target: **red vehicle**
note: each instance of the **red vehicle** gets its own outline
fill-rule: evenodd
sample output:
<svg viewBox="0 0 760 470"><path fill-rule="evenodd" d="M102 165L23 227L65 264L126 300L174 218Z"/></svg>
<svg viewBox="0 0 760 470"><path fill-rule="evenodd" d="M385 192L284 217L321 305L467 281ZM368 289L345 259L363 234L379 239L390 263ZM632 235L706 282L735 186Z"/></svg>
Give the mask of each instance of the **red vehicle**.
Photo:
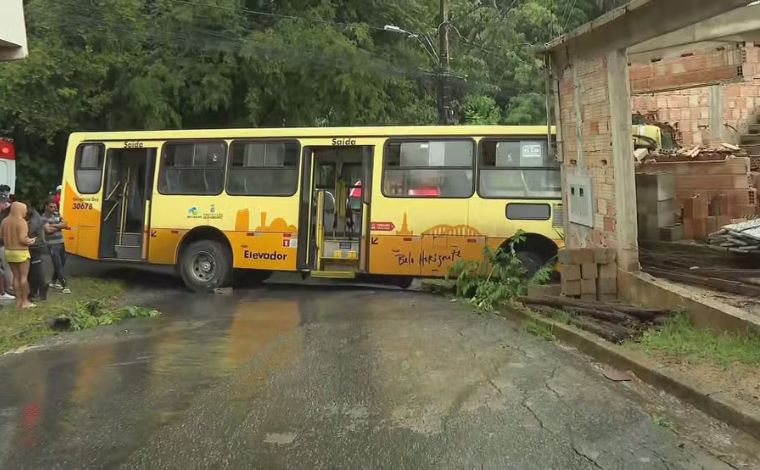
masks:
<svg viewBox="0 0 760 470"><path fill-rule="evenodd" d="M16 151L13 139L0 137L0 185L9 185L11 194L15 193L16 169Z"/></svg>

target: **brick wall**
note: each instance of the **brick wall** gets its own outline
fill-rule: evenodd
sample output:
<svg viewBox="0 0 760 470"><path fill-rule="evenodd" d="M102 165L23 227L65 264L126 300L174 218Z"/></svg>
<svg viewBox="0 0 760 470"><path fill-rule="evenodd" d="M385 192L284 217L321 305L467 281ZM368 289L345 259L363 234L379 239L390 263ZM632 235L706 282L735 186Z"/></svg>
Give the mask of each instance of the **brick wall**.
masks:
<svg viewBox="0 0 760 470"><path fill-rule="evenodd" d="M593 228L568 222L566 226L565 241L569 248L596 247L616 247L615 191L610 124L610 111L607 85L608 79L606 59L600 58L577 60L562 71L559 80L560 117L563 149L563 187L568 188L567 179L568 175L583 175L592 177L593 195ZM563 191L565 208L569 208L567 191Z"/></svg>
<svg viewBox="0 0 760 470"><path fill-rule="evenodd" d="M639 94L632 96L632 110L643 114L656 112L660 121L676 124L681 134L682 145L689 146L700 144L708 145L714 140L734 143L738 143L740 134L745 133L749 124L754 122L760 111L760 44L748 43L741 53L743 78L739 82L716 85L713 89L704 86L675 91ZM707 74L700 77L706 81L711 81L708 75L710 70L720 70L719 64L721 60L728 61L727 56L721 57L720 51L713 50L714 54L703 54L672 59L666 59L655 64L631 67L632 86L643 90L647 83L653 85L652 81L646 83L646 77L667 73L679 75L678 71L692 71L700 62L705 68ZM673 79L673 85L680 81L685 83L682 77ZM717 126L719 122L719 129L712 128L711 121ZM730 62L729 68L736 65ZM728 75L729 69L723 69Z"/></svg>

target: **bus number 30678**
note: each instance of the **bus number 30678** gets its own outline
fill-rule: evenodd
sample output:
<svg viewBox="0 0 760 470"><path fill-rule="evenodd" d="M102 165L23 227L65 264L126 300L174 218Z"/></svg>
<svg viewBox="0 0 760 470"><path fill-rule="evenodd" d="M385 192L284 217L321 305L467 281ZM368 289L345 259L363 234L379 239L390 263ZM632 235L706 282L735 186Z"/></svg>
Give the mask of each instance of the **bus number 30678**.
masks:
<svg viewBox="0 0 760 470"><path fill-rule="evenodd" d="M84 202L76 202L74 203L73 204L73 209L76 210L91 210L94 208L93 207L92 203Z"/></svg>

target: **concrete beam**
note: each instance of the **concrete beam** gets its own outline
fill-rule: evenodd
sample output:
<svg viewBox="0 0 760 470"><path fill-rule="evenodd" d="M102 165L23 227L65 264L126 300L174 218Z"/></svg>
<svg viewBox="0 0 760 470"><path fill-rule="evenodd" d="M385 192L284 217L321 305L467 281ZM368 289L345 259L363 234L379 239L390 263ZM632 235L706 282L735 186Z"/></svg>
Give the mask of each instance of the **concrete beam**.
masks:
<svg viewBox="0 0 760 470"><path fill-rule="evenodd" d="M758 36L756 32L760 31L760 4L732 10L723 14L641 43L629 48L629 56L655 51L660 51L692 44L729 38L735 41L749 41Z"/></svg>
<svg viewBox="0 0 760 470"><path fill-rule="evenodd" d="M702 42L673 47L633 53L629 48L628 57L629 63L648 64L655 60L660 60L664 59L681 57L685 54L707 49L730 48L736 48L739 43L743 43L743 40L732 40L726 39L726 40Z"/></svg>
<svg viewBox="0 0 760 470"><path fill-rule="evenodd" d="M626 49L630 47L725 13L734 9L747 6L750 0L633 0L628 4L614 10L566 35L560 37L547 44L545 50L555 56L555 60L569 61L573 57L586 57L597 56L612 50Z"/></svg>

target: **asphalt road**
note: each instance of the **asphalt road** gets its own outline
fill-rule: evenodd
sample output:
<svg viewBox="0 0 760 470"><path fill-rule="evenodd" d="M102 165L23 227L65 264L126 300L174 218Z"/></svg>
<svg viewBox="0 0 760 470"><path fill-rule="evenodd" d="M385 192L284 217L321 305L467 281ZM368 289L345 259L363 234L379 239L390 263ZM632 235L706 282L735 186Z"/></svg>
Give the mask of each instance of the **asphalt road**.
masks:
<svg viewBox="0 0 760 470"><path fill-rule="evenodd" d="M157 469L230 468L514 468L519 469L760 468L759 444L636 382L614 382L604 377L599 368L572 350L538 338L500 317L475 315L467 306L427 294L384 289L271 286L227 296L196 296L177 289L163 290L157 305L165 315L75 335L46 348L0 357L0 468L136 468Z"/></svg>

